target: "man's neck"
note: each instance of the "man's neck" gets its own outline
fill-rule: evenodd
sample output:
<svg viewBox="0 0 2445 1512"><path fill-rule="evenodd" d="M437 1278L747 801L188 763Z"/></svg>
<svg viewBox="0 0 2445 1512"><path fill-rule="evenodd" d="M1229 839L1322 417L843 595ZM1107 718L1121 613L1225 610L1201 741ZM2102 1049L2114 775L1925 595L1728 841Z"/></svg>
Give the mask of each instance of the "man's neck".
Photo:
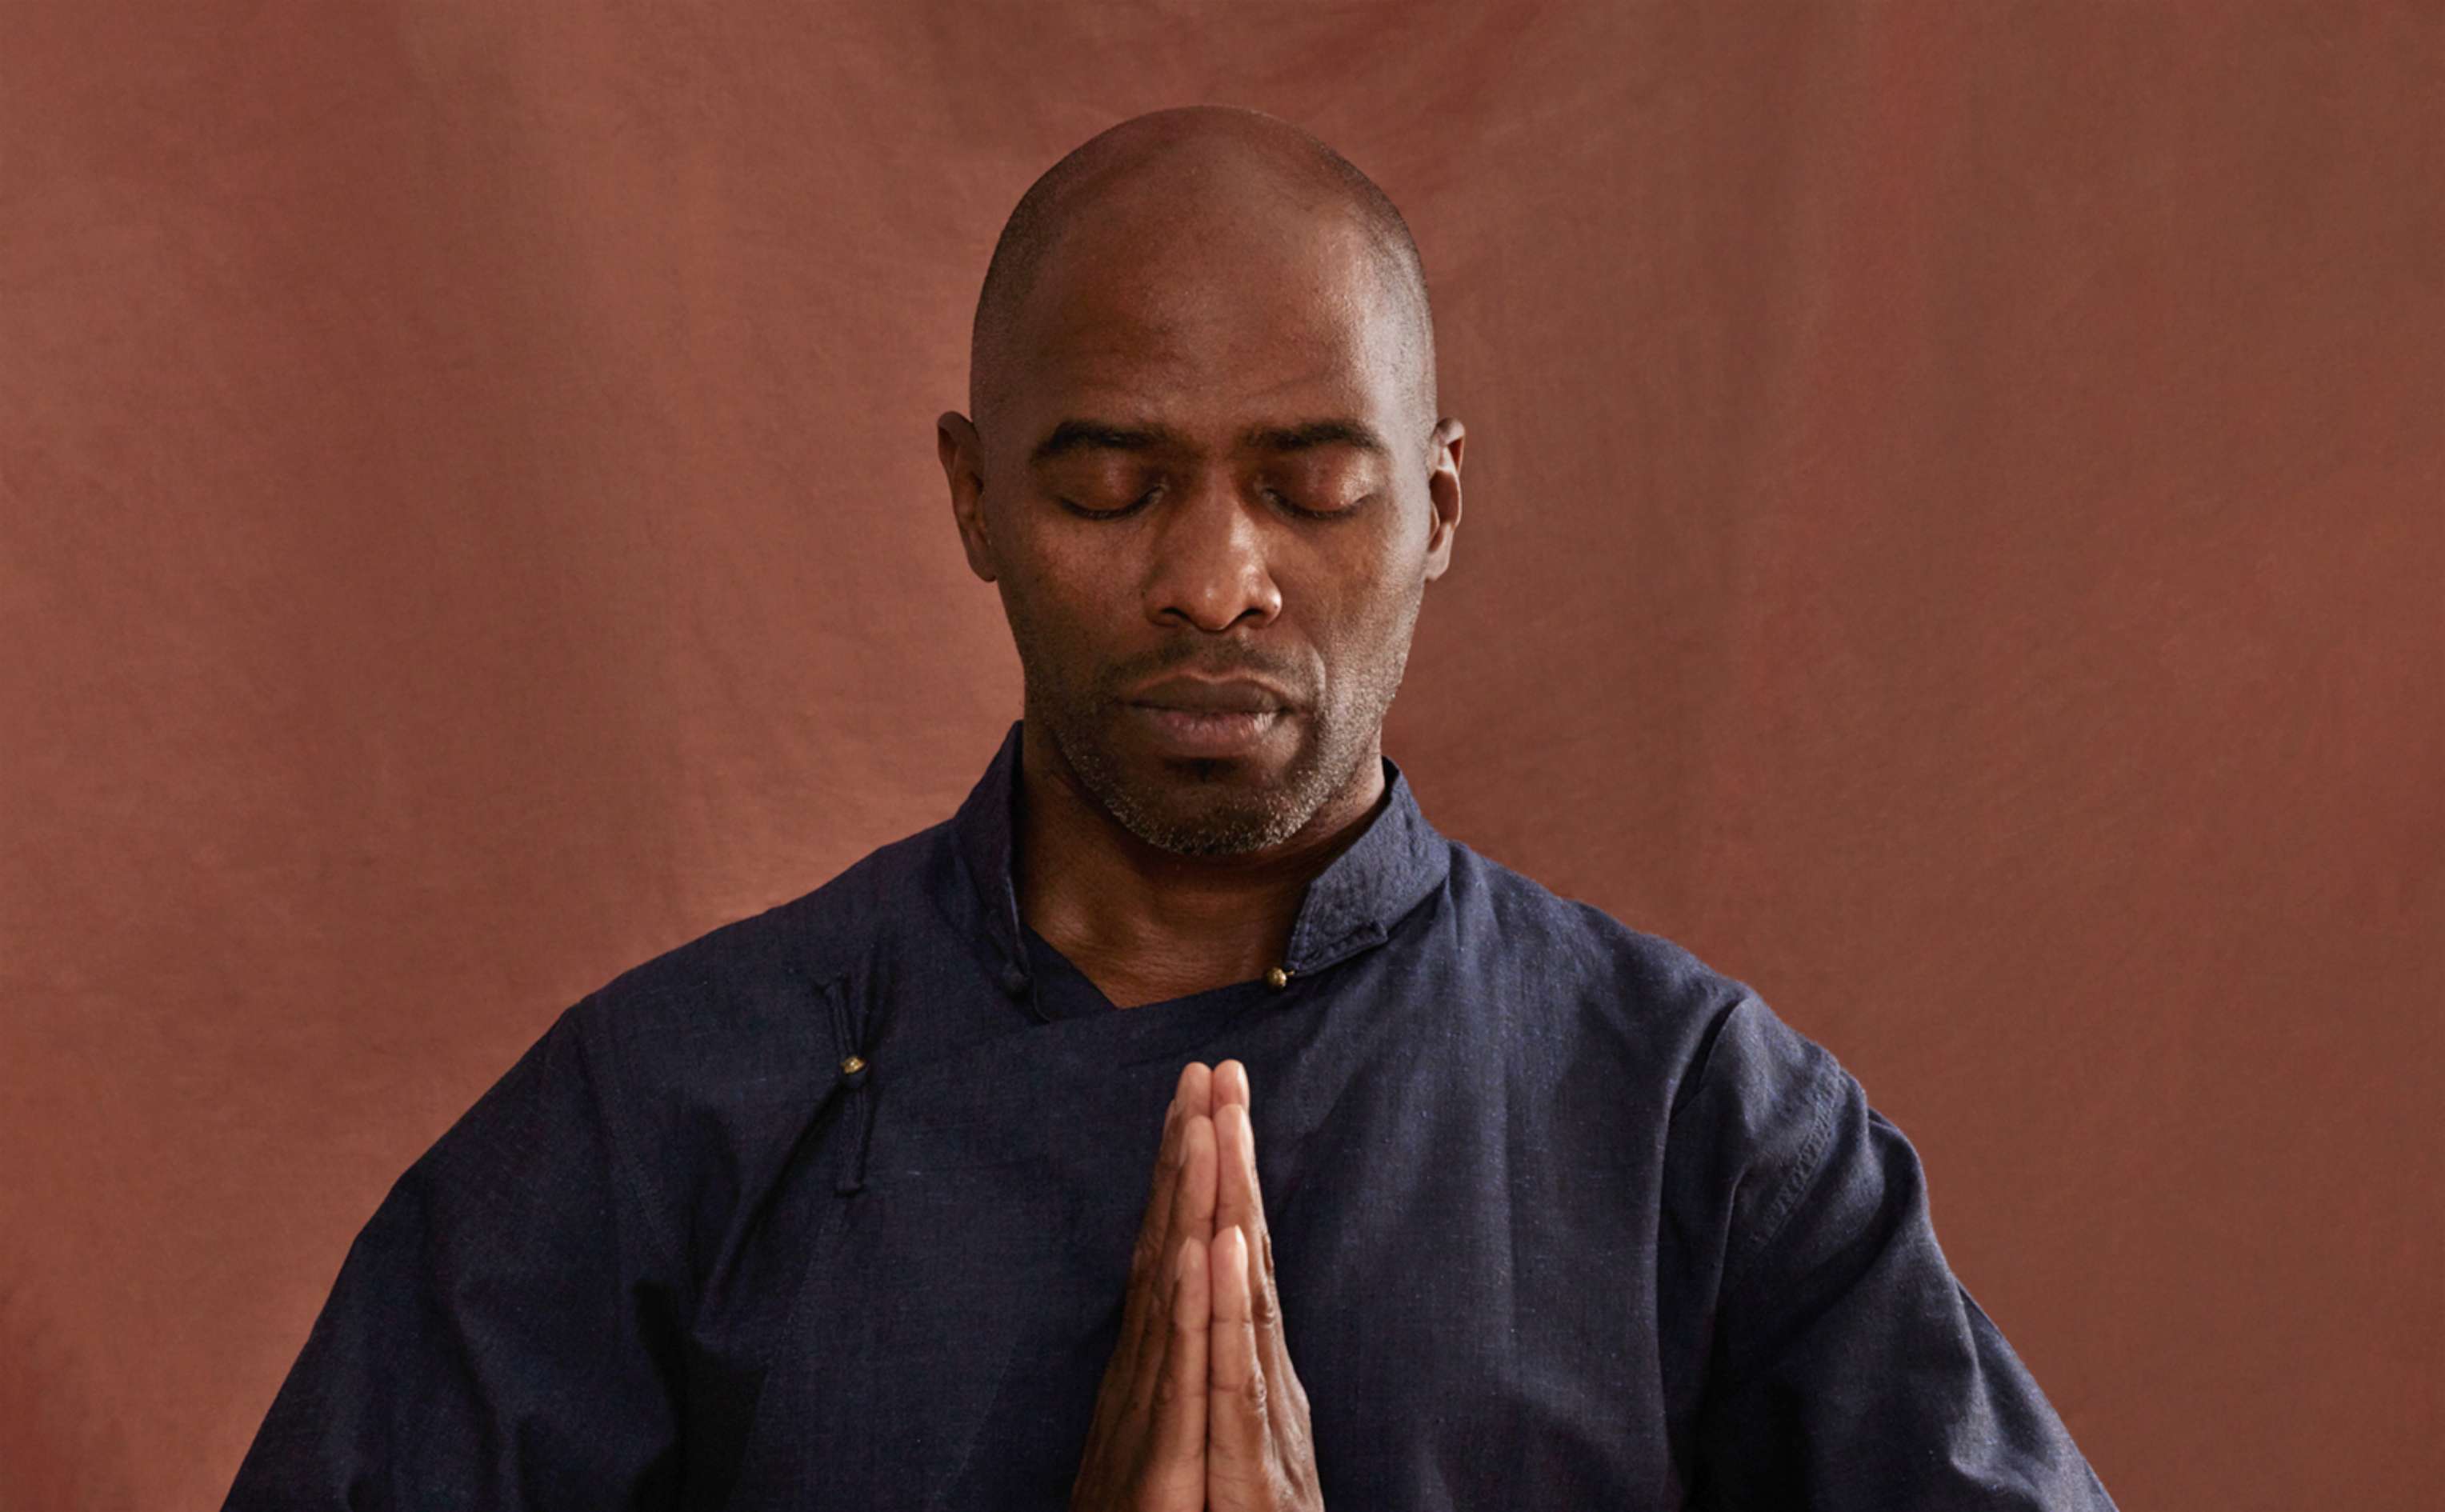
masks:
<svg viewBox="0 0 2445 1512"><path fill-rule="evenodd" d="M1038 726L1023 722L1015 879L1022 919L1088 976L1119 1008L1157 1002L1260 977L1281 961L1306 885L1363 833L1386 798L1378 737L1348 790L1325 804L1300 831L1278 847L1239 856L1185 856L1150 846L1124 828L1089 793Z"/></svg>

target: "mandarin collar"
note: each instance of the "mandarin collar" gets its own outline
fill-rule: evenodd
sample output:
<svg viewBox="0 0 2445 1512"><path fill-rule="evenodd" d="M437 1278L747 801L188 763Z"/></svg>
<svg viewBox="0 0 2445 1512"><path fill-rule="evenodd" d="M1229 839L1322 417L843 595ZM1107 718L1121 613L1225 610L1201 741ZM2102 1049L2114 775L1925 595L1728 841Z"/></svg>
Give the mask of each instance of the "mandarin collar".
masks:
<svg viewBox="0 0 2445 1512"><path fill-rule="evenodd" d="M1296 913L1281 970L1293 977L1315 973L1385 941L1397 922L1445 881L1449 866L1448 842L1426 819L1398 764L1382 757L1387 796L1364 833L1311 880ZM1015 996L1028 991L1031 984L1013 869L1023 720L1013 720L996 756L952 818L951 830L980 906L983 927L1000 953L1002 985Z"/></svg>

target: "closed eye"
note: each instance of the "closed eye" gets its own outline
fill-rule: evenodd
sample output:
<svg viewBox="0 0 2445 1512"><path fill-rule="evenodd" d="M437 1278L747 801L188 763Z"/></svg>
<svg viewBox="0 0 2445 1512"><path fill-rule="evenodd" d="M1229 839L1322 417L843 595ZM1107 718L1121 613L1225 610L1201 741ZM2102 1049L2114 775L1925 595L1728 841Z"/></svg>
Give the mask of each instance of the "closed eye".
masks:
<svg viewBox="0 0 2445 1512"><path fill-rule="evenodd" d="M1295 515L1314 519L1336 519L1355 514L1373 495L1370 495L1344 508L1322 510L1308 508L1295 502L1276 489L1266 488L1261 491L1267 499Z"/></svg>
<svg viewBox="0 0 2445 1512"><path fill-rule="evenodd" d="M1135 513L1156 498L1162 492L1162 487L1158 485L1145 493L1127 506L1117 509L1102 510L1088 508L1070 498L1056 495L1057 501L1066 509L1081 517L1103 520L1118 519Z"/></svg>
<svg viewBox="0 0 2445 1512"><path fill-rule="evenodd" d="M1263 486L1259 492L1266 501L1296 516L1319 520L1340 519L1355 514L1375 496L1371 494L1345 507L1333 509L1312 509L1297 503L1277 489ZM1158 499L1166 491L1159 483L1124 507L1113 509L1093 509L1066 496L1055 495L1057 502L1068 511L1083 518L1102 520L1113 520L1131 516Z"/></svg>

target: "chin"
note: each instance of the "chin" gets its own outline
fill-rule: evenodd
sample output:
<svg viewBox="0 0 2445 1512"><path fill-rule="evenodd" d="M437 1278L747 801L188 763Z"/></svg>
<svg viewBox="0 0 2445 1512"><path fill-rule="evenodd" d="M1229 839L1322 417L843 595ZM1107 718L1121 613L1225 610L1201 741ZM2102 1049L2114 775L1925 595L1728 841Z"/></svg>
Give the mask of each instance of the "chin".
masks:
<svg viewBox="0 0 2445 1512"><path fill-rule="evenodd" d="M1156 822L1127 826L1140 839L1163 850L1185 856L1222 856L1247 854L1279 846L1297 833L1299 826L1264 815L1233 814L1228 816L1202 815L1174 825Z"/></svg>
<svg viewBox="0 0 2445 1512"><path fill-rule="evenodd" d="M1114 705L1105 719L1075 733L1083 738L1060 741L1081 784L1120 826L1148 845L1176 854L1208 856L1242 854L1282 843L1303 828L1320 800L1311 775L1315 731L1303 724L1282 754L1267 750L1227 757L1179 756L1155 748L1144 737L1142 725L1125 705Z"/></svg>
<svg viewBox="0 0 2445 1512"><path fill-rule="evenodd" d="M1233 855L1272 848L1293 838L1312 816L1316 804L1280 772L1248 761L1186 762L1157 757L1157 775L1148 781L1128 783L1107 805L1127 829L1156 848L1186 855ZM1183 777L1180 770L1196 765L1217 769L1209 777Z"/></svg>

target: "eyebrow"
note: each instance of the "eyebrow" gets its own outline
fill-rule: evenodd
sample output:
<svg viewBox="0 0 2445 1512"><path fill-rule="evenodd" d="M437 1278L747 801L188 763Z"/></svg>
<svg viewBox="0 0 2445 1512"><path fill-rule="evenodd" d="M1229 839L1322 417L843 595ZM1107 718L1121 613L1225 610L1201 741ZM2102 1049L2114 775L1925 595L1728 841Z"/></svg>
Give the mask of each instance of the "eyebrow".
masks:
<svg viewBox="0 0 2445 1512"><path fill-rule="evenodd" d="M1328 419L1287 427L1260 427L1244 434L1241 443L1242 448L1277 452L1292 452L1331 445L1346 445L1389 457L1391 448L1373 428L1351 419Z"/></svg>
<svg viewBox="0 0 2445 1512"><path fill-rule="evenodd" d="M1165 426L1134 426L1092 420L1073 419L1061 420L1030 454L1031 466L1074 452L1096 449L1138 453L1166 448L1187 450L1193 445L1184 434ZM1332 445L1347 445L1389 458L1391 449L1374 428L1353 419L1334 418L1302 422L1286 426L1260 426L1243 433L1239 443L1242 449L1279 453L1299 451Z"/></svg>

